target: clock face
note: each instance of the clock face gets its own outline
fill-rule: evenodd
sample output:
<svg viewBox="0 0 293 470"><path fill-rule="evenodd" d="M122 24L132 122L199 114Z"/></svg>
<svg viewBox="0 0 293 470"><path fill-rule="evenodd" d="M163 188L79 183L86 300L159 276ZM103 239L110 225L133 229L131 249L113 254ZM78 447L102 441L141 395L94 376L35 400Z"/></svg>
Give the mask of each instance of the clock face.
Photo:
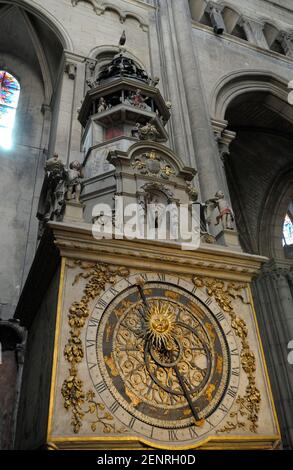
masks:
<svg viewBox="0 0 293 470"><path fill-rule="evenodd" d="M87 362L94 386L107 407L134 435L158 445L187 445L203 438L219 425L231 408L238 391L240 370L238 349L233 332L224 314L213 300L190 282L170 275L150 273L133 275L120 281L106 291L95 306L87 328Z"/></svg>

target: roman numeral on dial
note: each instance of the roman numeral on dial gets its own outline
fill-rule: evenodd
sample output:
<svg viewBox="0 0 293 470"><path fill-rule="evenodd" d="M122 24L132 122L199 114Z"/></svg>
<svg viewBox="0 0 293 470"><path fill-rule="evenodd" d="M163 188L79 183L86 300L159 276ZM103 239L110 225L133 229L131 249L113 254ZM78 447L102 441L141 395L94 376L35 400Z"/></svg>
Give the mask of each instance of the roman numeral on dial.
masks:
<svg viewBox="0 0 293 470"><path fill-rule="evenodd" d="M232 348L234 349L231 349L230 353L233 357L233 355L238 355L238 349L237 348Z"/></svg>
<svg viewBox="0 0 293 470"><path fill-rule="evenodd" d="M95 318L90 318L89 323L89 327L94 327L98 326L99 322L99 320Z"/></svg>
<svg viewBox="0 0 293 470"><path fill-rule="evenodd" d="M110 407L110 409L112 413L116 413L116 412L119 407L119 403L115 401L115 402L112 403Z"/></svg>
<svg viewBox="0 0 293 470"><path fill-rule="evenodd" d="M129 427L132 428L133 428L136 421L136 418L132 417L129 423L128 424Z"/></svg>
<svg viewBox="0 0 293 470"><path fill-rule="evenodd" d="M178 440L179 439L175 430L171 429L172 430L168 430L169 438L169 440L174 441L174 440Z"/></svg>
<svg viewBox="0 0 293 470"><path fill-rule="evenodd" d="M97 305L98 305L103 308L106 308L108 304L104 299L99 299L98 303L97 301Z"/></svg>
<svg viewBox="0 0 293 470"><path fill-rule="evenodd" d="M219 407L219 410L226 414L228 412L228 408L223 404L222 403Z"/></svg>
<svg viewBox="0 0 293 470"><path fill-rule="evenodd" d="M205 303L208 307L213 301L213 299L209 297L207 297L205 301Z"/></svg>
<svg viewBox="0 0 293 470"><path fill-rule="evenodd" d="M237 387L231 385L228 390L227 393L227 395L231 396L232 398L236 398L235 397L237 393Z"/></svg>
<svg viewBox="0 0 293 470"><path fill-rule="evenodd" d="M106 390L107 388L106 384L102 381L103 382L100 382L96 384L95 383L95 388L99 394L100 394Z"/></svg>
<svg viewBox="0 0 293 470"><path fill-rule="evenodd" d="M189 428L189 433L191 438L197 438L198 436L198 435L194 426Z"/></svg>
<svg viewBox="0 0 293 470"><path fill-rule="evenodd" d="M225 320L225 314L224 316L223 312L219 311L219 312L215 314L215 315L218 320L218 321L222 322L221 321Z"/></svg>
<svg viewBox="0 0 293 470"><path fill-rule="evenodd" d="M239 376L240 372L240 371L239 367L233 367L232 370L231 374L237 377Z"/></svg>

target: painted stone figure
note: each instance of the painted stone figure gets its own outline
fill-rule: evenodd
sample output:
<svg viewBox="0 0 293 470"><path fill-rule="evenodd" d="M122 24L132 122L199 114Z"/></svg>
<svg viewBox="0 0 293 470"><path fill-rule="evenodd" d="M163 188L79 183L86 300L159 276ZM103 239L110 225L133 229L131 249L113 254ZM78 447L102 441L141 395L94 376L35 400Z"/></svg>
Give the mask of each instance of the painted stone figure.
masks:
<svg viewBox="0 0 293 470"><path fill-rule="evenodd" d="M222 190L218 190L215 195L215 197L210 199L206 201L207 213L207 220L209 224L210 222L211 214L216 207L219 213L216 218L216 222L215 225L219 225L220 221L221 221L223 229L234 230L234 215L229 203L225 198L224 194Z"/></svg>

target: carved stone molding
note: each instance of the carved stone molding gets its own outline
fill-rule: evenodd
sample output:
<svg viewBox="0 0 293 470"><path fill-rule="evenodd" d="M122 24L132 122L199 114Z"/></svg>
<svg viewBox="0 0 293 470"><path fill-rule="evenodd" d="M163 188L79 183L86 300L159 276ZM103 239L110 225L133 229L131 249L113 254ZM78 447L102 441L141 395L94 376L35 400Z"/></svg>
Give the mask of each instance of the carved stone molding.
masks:
<svg viewBox="0 0 293 470"><path fill-rule="evenodd" d="M93 9L97 15L99 15L103 13L103 9L98 4L96 0L71 0L72 6L74 7L78 5L78 3L83 2L88 3L92 5Z"/></svg>
<svg viewBox="0 0 293 470"><path fill-rule="evenodd" d="M101 4L96 1L98 0L71 0L72 5L73 7L77 6L80 2L84 2L88 3L92 6L95 13L100 16L104 14L106 10L111 10L115 12L119 17L120 22L123 24L128 17L132 17L138 21L139 25L144 32L148 32L148 26L142 18L138 15L136 13L123 11L114 4L110 3L103 3Z"/></svg>
<svg viewBox="0 0 293 470"><path fill-rule="evenodd" d="M251 255L237 253L237 258L241 257L241 263L235 263L235 257L236 253L215 245L206 245L195 251L182 251L180 244L172 243L150 242L146 240L137 242L132 241L131 245L128 240L113 239L110 244L105 240L94 240L90 224L74 224L74 234L68 238L68 232L72 230L73 225L55 222L47 223L53 230L57 245L60 250L61 255L76 258L78 255L79 259L96 261L98 252L105 263L113 262L113 256L116 261L118 256L123 257L123 265L141 268L149 266L151 261L155 265L157 258L163 258L168 263L172 264L173 271L179 273L192 274L196 268L198 274L219 276L224 279L229 279L232 272L234 279L241 281L248 281L259 272L259 267L267 258Z"/></svg>

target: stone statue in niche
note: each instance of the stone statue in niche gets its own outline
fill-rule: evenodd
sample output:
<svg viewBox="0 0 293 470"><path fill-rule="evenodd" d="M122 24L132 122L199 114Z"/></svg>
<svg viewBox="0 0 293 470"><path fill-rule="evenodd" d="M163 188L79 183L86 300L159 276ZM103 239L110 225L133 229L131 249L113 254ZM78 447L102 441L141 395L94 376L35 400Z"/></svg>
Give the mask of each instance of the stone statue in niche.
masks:
<svg viewBox="0 0 293 470"><path fill-rule="evenodd" d="M149 223L150 221L150 226L155 228L159 228L164 218L166 208L166 204L163 202L161 197L160 197L156 194L150 194L148 199L147 200L147 212Z"/></svg>
<svg viewBox="0 0 293 470"><path fill-rule="evenodd" d="M125 102L137 108L144 110L150 109L148 105L145 103L148 98L142 96L141 91L142 90L138 89L137 90L125 99Z"/></svg>
<svg viewBox="0 0 293 470"><path fill-rule="evenodd" d="M196 202L198 198L198 192L196 188L194 187L190 181L186 181L186 191L189 196L189 197L192 202Z"/></svg>
<svg viewBox="0 0 293 470"><path fill-rule="evenodd" d="M98 113L100 113L109 109L112 107L102 96L99 100L98 105Z"/></svg>
<svg viewBox="0 0 293 470"><path fill-rule="evenodd" d="M206 201L207 215L206 219L209 224L210 222L212 213L215 208L217 208L219 213L216 218L216 222L215 225L218 225L221 221L223 229L234 230L234 215L229 203L225 198L224 194L222 190L218 190L215 195L215 197L210 199Z"/></svg>
<svg viewBox="0 0 293 470"><path fill-rule="evenodd" d="M80 202L81 184L81 180L83 177L82 167L80 163L77 161L72 161L69 166L69 170L67 170L66 186L67 190L66 195L66 200L68 201L73 200L79 203Z"/></svg>
<svg viewBox="0 0 293 470"><path fill-rule="evenodd" d="M37 215L39 220L45 223L50 220L58 219L61 215L64 204L65 183L66 177L66 171L64 163L59 158L59 154L54 153L53 157L49 158L46 162L44 167L45 173L45 177L40 197Z"/></svg>

